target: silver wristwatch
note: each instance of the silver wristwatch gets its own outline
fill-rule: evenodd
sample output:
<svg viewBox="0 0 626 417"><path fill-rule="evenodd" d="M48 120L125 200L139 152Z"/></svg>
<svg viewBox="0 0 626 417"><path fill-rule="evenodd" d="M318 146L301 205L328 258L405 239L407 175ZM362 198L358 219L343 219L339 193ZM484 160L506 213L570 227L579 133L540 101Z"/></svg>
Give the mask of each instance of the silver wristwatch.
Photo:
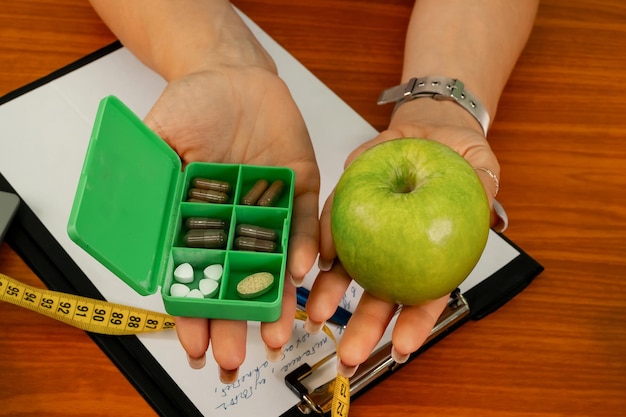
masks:
<svg viewBox="0 0 626 417"><path fill-rule="evenodd" d="M449 100L454 101L465 109L478 121L482 128L486 137L490 121L489 115L478 99L465 89L462 81L442 76L428 76L421 78L412 78L407 83L396 86L383 91L378 100L378 104L396 103L396 108L403 103L417 98L428 97L438 100Z"/></svg>

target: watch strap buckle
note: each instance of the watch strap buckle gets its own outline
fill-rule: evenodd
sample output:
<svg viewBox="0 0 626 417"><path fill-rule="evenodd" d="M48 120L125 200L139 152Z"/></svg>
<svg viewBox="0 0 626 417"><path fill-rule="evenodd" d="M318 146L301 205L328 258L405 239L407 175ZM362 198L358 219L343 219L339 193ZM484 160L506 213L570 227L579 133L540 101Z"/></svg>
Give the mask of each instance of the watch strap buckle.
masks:
<svg viewBox="0 0 626 417"><path fill-rule="evenodd" d="M417 78L412 78L406 83L396 86L390 88L383 91L380 95L376 104L380 105L392 103L402 100L410 99L413 93L413 91L417 82Z"/></svg>

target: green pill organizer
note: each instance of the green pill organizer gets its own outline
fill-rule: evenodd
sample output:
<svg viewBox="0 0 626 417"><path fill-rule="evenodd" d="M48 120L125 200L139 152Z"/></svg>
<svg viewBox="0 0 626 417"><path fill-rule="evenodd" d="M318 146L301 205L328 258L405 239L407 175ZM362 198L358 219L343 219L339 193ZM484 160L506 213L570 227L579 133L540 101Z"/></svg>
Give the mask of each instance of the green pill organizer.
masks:
<svg viewBox="0 0 626 417"><path fill-rule="evenodd" d="M180 316L260 321L276 321L280 316L296 175L290 168L246 165L196 162L187 164L184 170L178 154L115 96L103 98L99 106L67 227L70 238L141 295L155 294L160 289L165 308L169 314ZM189 289L197 289L205 267L220 263L223 267L218 294L211 298L190 298L170 295L170 287L175 282L174 269L182 263L189 263L194 269L194 279ZM187 232L185 222L188 217L206 217L224 220L227 239L224 247L215 249L187 247L184 236ZM259 252L235 248L236 228L238 224L250 224L274 230L277 235L275 252ZM227 201L222 203L189 202L187 197L195 177L228 182L231 186ZM284 181L283 193L272 206L243 205L240 201L259 179ZM255 298L243 299L237 292L237 284L246 277L257 272L268 272L274 275L274 283L268 291Z"/></svg>

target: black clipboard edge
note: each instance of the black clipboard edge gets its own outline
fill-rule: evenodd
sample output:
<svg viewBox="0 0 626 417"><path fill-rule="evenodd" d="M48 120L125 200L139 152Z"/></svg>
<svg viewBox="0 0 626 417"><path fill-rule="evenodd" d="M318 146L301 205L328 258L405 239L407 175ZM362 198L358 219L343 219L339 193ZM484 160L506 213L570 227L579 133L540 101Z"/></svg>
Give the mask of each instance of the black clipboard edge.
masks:
<svg viewBox="0 0 626 417"><path fill-rule="evenodd" d="M119 41L115 41L59 69L54 71L49 74L10 92L0 97L0 105L1 105L23 95L36 89L54 80L70 73L122 47L122 45Z"/></svg>
<svg viewBox="0 0 626 417"><path fill-rule="evenodd" d="M519 255L506 265L489 277L468 290L463 294L470 306L470 318L473 320L479 320L494 312L508 302L527 287L545 268L502 233L498 235L519 252Z"/></svg>

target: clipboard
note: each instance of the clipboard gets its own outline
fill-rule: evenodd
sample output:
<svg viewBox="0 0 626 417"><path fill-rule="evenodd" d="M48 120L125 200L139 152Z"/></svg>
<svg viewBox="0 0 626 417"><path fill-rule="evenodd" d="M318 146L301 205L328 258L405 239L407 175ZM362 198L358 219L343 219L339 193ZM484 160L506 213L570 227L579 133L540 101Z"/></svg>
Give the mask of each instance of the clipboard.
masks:
<svg viewBox="0 0 626 417"><path fill-rule="evenodd" d="M0 191L0 242L3 240L6 230L11 222L19 205L19 198L15 194L4 191Z"/></svg>
<svg viewBox="0 0 626 417"><path fill-rule="evenodd" d="M65 224L98 100L108 94L117 94L140 114L145 114L164 86L163 80L143 66L118 43L114 43L32 84L0 98L0 125L11 128L11 142L0 144L0 190L20 195L21 203L6 236L8 242L50 289L162 310L158 300L133 295L99 265L73 245L59 226ZM150 337L115 337L90 334L92 338L161 416L218 416L239 415L253 408L258 416L258 400L275 406L264 415L298 416L324 407L321 397L309 404L301 392L285 384L302 365L312 366L329 353L331 346L320 342L298 343L306 338L301 325L295 324L293 352L285 352L285 360L269 372L271 365L266 362L243 364L238 387L222 387L215 381L215 397L224 394L225 400L206 403L191 387L199 377L205 382L206 375L189 377L184 355L174 335ZM377 132L252 22L246 19L248 25L276 60L281 74L289 86L305 118L318 153L323 153L321 199L325 198L340 175L347 152ZM469 320L477 320L496 310L524 289L544 268L505 236L491 231L484 258L454 295L431 338L412 358ZM388 341L384 339L367 363L362 365L351 383L355 397L380 380L401 367L389 362ZM38 140L40 164L33 171L57 169L45 191L57 199L47 204L42 203L49 195L37 196L30 176L34 169L10 162L21 154L29 140ZM53 155L62 155L46 140L57 140L65 135L72 135L68 140L73 150L61 163L45 160L47 150ZM323 366L304 380L296 379L314 396L324 388ZM359 296L359 287L351 286L343 301L343 308L352 309ZM21 123L35 118L48 130L33 139L29 127ZM262 377L264 382L248 397L241 392L241 385ZM323 130L324 123L342 134L341 140ZM322 347L313 354L306 355L316 343ZM304 285L310 285L316 270L307 277ZM40 119L42 113L50 113L45 121ZM164 353L177 358L166 360ZM214 379L218 372L207 371ZM297 349L307 345L305 352Z"/></svg>

